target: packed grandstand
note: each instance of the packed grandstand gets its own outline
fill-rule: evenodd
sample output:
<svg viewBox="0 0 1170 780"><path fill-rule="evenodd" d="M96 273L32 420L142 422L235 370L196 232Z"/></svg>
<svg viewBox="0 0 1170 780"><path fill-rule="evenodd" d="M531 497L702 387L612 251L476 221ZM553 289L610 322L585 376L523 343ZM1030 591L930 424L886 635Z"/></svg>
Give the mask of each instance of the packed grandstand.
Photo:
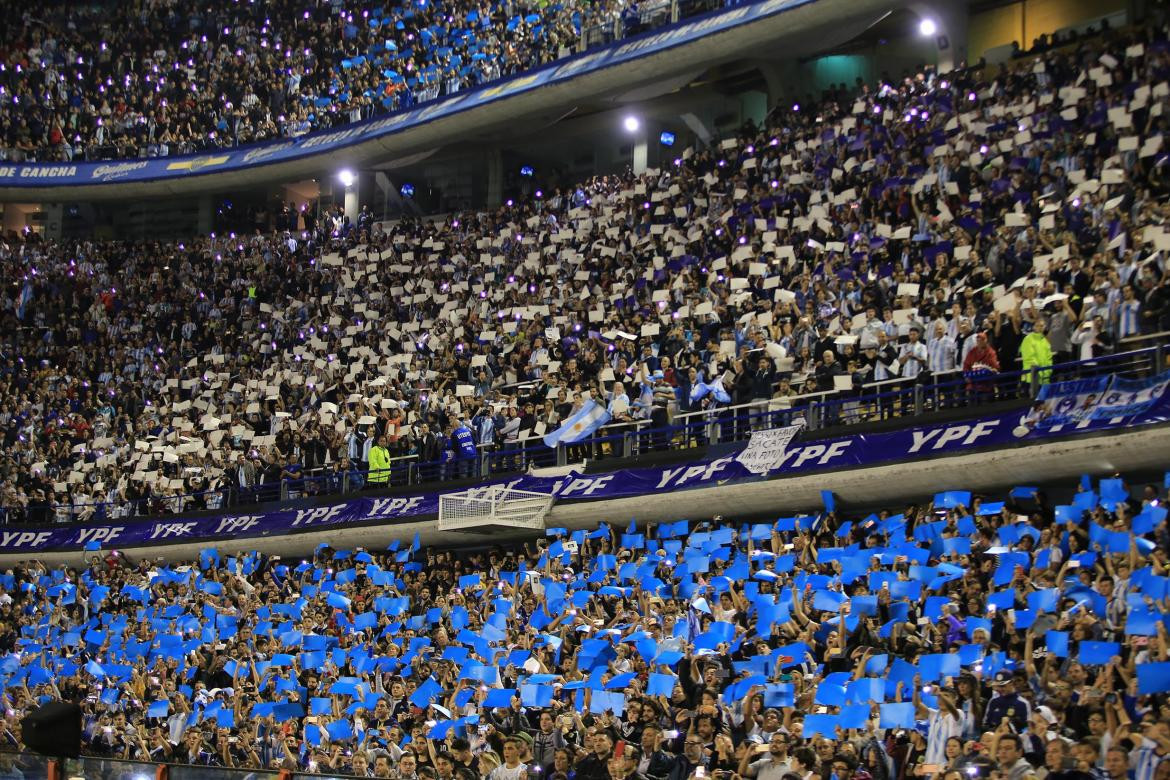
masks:
<svg viewBox="0 0 1170 780"><path fill-rule="evenodd" d="M289 138L383 114L515 74L564 57L590 43L602 43L670 18L671 3L655 2L408 3L378 7L355 3L263 3L214 0L189 13L172 3L131 4L111 2L39 8L9 1L1 6L10 23L0 57L0 114L2 159L16 162L91 160L171 156L283 137ZM681 4L680 14L697 13L720 5L702 1Z"/></svg>
<svg viewBox="0 0 1170 780"><path fill-rule="evenodd" d="M387 484L393 458L438 465L489 448L528 446L593 400L607 406L616 423L666 426L676 415L754 402L785 410L814 392L844 396L875 383L911 384L951 373L1030 372L1036 365L1097 359L1170 329L1164 126L1166 41L1162 30L1146 27L1092 39L1008 66L905 78L814 105L777 106L765 127L750 127L707 148L683 150L668 166L639 175L600 177L488 211L376 226L366 215L352 225L340 212L303 226L294 212L250 234L220 234L172 244L95 241L45 242L35 234L7 237L0 250L4 273L0 501L10 522L170 513L280 495L290 482L301 492L333 492L363 486L375 451L374 484Z"/></svg>
<svg viewBox="0 0 1170 780"><path fill-rule="evenodd" d="M5 525L85 523L213 510L479 476L620 454L607 432L646 432L652 450L737 442L766 427L859 425L921 411L921 387L951 413L997 404L1022 409L1056 381L1109 374L1111 357L1154 344L1158 354L1123 381L1137 396L1159 377L1170 312L1166 107L1170 102L1168 29L1150 24L1089 36L998 65L925 72L773 107L763 124L683 150L661 167L535 191L495 209L384 223L286 208L255 226L172 243L6 236L0 244L0 507ZM325 543L295 559L206 548L196 561L89 548L72 566L25 559L0 575L0 780L43 776L21 737L23 716L59 699L82 706L85 777L133 775L147 765L424 780L1170 780L1169 475L1132 486L1117 476L983 494L952 490L872 513L836 509L775 519L683 518L651 525L604 514L582 530L551 529L512 545L430 549L385 527L386 547L352 550ZM11 3L0 63L0 122L6 159L43 161L172 155L332 127L530 69L586 45L672 14L670 3L405 4L382 8L211 1L191 17L167 2L32 9ZM558 441L561 427L586 414L599 437Z"/></svg>
<svg viewBox="0 0 1170 780"><path fill-rule="evenodd" d="M856 518L826 512L759 523L670 522L650 527L603 523L591 531L554 529L521 545L454 554L396 539L387 550L338 550L323 544L302 560L205 550L195 562L136 561L102 552L80 565L51 568L31 560L3 575L4 739L12 749L21 745L21 715L39 703L61 698L83 704L83 752L89 756L204 766L286 769L313 774L437 779L690 780L697 778L1055 778L1165 780L1170 767L1167 533L1164 485L1128 489L1120 479L1085 480L1062 506L1034 488L1015 489L1001 502L953 490L922 503Z"/></svg>

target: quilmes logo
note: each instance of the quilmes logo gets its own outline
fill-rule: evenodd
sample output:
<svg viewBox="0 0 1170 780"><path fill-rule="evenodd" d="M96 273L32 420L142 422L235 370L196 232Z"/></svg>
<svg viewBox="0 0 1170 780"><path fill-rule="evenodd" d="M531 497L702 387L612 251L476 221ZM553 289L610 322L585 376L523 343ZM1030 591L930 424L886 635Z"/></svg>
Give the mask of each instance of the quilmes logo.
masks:
<svg viewBox="0 0 1170 780"><path fill-rule="evenodd" d="M145 162L131 162L97 166L92 173L92 178L104 181L109 181L125 177L135 171L140 170L146 167L149 163Z"/></svg>
<svg viewBox="0 0 1170 780"><path fill-rule="evenodd" d="M246 164L262 161L269 158L282 153L296 146L296 142L285 142L252 150L246 153L242 158L242 162Z"/></svg>
<svg viewBox="0 0 1170 780"><path fill-rule="evenodd" d="M195 172L210 167L220 165L228 161L231 155L224 155L215 156L204 156L193 158L189 160L178 161L168 164L167 170L182 170L190 172Z"/></svg>

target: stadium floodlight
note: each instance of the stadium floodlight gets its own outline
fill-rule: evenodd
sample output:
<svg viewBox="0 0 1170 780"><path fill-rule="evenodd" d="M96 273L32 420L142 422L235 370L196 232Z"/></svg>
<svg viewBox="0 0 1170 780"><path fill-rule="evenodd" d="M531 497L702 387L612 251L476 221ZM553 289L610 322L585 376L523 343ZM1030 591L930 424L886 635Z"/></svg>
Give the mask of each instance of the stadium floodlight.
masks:
<svg viewBox="0 0 1170 780"><path fill-rule="evenodd" d="M630 133L634 133L638 131L640 127L640 121L636 116L628 115L623 119L623 126L626 131Z"/></svg>
<svg viewBox="0 0 1170 780"><path fill-rule="evenodd" d="M926 37L934 36L937 31L937 24L932 18L924 18L920 20L918 28L921 36Z"/></svg>
<svg viewBox="0 0 1170 780"><path fill-rule="evenodd" d="M356 176L352 170L346 168L338 172L337 176L340 182L347 188L353 186L356 180Z"/></svg>

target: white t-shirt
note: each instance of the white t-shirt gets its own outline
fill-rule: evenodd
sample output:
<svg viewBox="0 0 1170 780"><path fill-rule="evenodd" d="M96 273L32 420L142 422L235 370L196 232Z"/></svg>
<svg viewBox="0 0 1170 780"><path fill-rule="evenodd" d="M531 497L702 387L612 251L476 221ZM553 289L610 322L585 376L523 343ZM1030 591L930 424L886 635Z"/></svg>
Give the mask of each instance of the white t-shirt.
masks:
<svg viewBox="0 0 1170 780"><path fill-rule="evenodd" d="M491 771L488 776L488 780L523 780L526 774L526 764L520 763L514 768L510 768L502 764Z"/></svg>
<svg viewBox="0 0 1170 780"><path fill-rule="evenodd" d="M928 720L927 746L924 763L929 764L943 765L947 764L946 753L946 743L950 737L962 738L963 724L961 719L950 714L939 710L931 709Z"/></svg>

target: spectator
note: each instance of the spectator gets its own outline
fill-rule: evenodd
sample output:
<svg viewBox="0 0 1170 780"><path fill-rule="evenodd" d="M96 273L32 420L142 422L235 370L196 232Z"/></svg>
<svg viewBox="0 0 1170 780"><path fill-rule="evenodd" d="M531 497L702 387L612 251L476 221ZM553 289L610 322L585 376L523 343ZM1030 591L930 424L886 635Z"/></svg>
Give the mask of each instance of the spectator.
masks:
<svg viewBox="0 0 1170 780"><path fill-rule="evenodd" d="M910 379L917 379L924 371L928 371L929 363L926 345L920 341L920 329L916 327L911 327L907 334L908 342L901 347L899 358L900 375Z"/></svg>
<svg viewBox="0 0 1170 780"><path fill-rule="evenodd" d="M1041 316L1035 322L1032 331L1024 337L1020 347L1023 374L1020 378L1025 382L1031 384L1033 380L1033 369L1037 369L1035 373L1035 381L1040 385L1048 384L1051 380L1052 371L1043 369L1048 369L1053 363L1053 351L1047 337L1047 321Z"/></svg>
<svg viewBox="0 0 1170 780"><path fill-rule="evenodd" d="M1029 722L1031 705L1017 693L1014 675L1004 670L996 673L993 682L994 695L988 702L984 717L983 728L987 731L993 731L1006 723L1017 730L1023 730ZM1021 745L1017 744L1016 749L1022 749ZM1002 755L997 757L1003 763Z"/></svg>
<svg viewBox="0 0 1170 780"><path fill-rule="evenodd" d="M1069 49L1042 49L1043 78L1030 62L1010 62L1000 72L966 69L832 91L820 103L778 107L766 121L644 174L597 177L489 212L401 222L384 230L364 219L348 228L338 210L300 213L307 235L285 235L296 212L283 201L207 237L181 243L45 242L32 232L0 241L0 437L0 494L12 520L76 519L102 512L116 518L199 507L232 490L239 454L252 452L257 498L276 498L284 465L298 462L310 486L343 457L366 470L377 433L386 433L390 457L442 454L453 420L474 420L478 453L569 415L581 398L608 399L616 384L648 384L627 412L633 420L715 408L723 440L746 436L750 427L712 387L747 401L779 395L800 416L814 388L834 389L837 370L862 383L903 379L899 341L927 334L927 369L947 365L948 336L973 388L991 391L987 370L1013 371L1029 327L1043 315L1054 356L1104 358L1135 325L1121 307L1137 301L1138 336L1158 332L1166 280L1152 236L1168 214L1156 156L1133 156L1114 183L1089 193L1083 182L1112 180L1120 137L1105 126L1127 88L1076 97L1082 63L1117 58L1116 81L1152 91L1133 121L1139 145L1160 135L1162 29L1141 25L1125 32L1079 38ZM290 9L268 9L271 26L251 17L254 7L216 2L189 28L168 23L166 7L103 15L80 6L48 21L14 11L24 30L4 95L19 95L27 80L63 76L88 85L103 66L131 79L60 125L66 145L100 116L111 140L133 133L154 95L132 76L144 61L120 56L139 35L152 39L150 65L175 65L184 41L196 62L190 85L224 84L232 116L214 138L256 134L254 115L283 100L286 121L330 124L379 109L378 79L347 94L343 87L382 72L427 28L434 47L470 28L435 21L433 7L390 9L373 25L342 22L341 7L312 11L281 38L283 57L265 57L263 26L287 32ZM520 16L461 8L479 26L449 53L463 65L436 64L430 45L413 46L416 67L440 72L391 91L399 101L455 79L460 88L477 80L462 68L513 71L547 49L508 47L573 10L556 3ZM169 95L165 115L119 149L179 144L203 122ZM1105 315L1093 335L1064 332L1089 290L1102 290ZM881 163L845 167L860 142L923 173L893 174ZM1024 115L1034 131L1009 158L992 151L1021 132L1001 117ZM869 413L835 397L827 419L867 420ZM41 100L3 105L23 142L22 111L41 111ZM648 238L667 259L648 279L640 264ZM524 265L533 245L565 248L536 269ZM645 381L636 362L647 355L660 365L666 385ZM983 331L999 368L968 359L978 342ZM468 61L467 51L495 35L494 55ZM938 153L938 133L976 157ZM1008 219L1018 203L1036 211L1023 227ZM641 335L669 304L671 326ZM666 433L652 447L705 441ZM1074 146L1063 139L1078 132L1095 133L1095 144ZM586 229L597 261L579 264ZM291 433L302 436L300 457L288 461ZM415 468L413 479L435 479L440 469ZM577 459L593 449L586 442L567 449ZM346 42L337 52L320 50L323 40ZM440 447L419 440L424 423ZM849 189L879 195L842 199ZM106 21L110 34L85 35ZM838 339L857 336L857 352Z"/></svg>
<svg viewBox="0 0 1170 780"><path fill-rule="evenodd" d="M369 450L369 474L365 484L368 489L379 489L387 486L390 476L391 459L387 446L387 439L385 435L377 436L377 443Z"/></svg>
<svg viewBox="0 0 1170 780"><path fill-rule="evenodd" d="M996 757L999 764L999 768L1006 780L1033 780L1037 777L1035 770L1024 757L1019 736L1013 733L1000 733L997 738Z"/></svg>
<svg viewBox="0 0 1170 780"><path fill-rule="evenodd" d="M990 377L1000 371L1000 366L997 351L989 345L986 332L978 332L976 336L975 346L969 351L964 361L964 372L968 379L968 388L974 392L977 400L986 398L991 391Z"/></svg>
<svg viewBox="0 0 1170 780"><path fill-rule="evenodd" d="M454 429L451 436L452 445L455 449L455 457L459 465L459 477L468 479L472 474L472 469L477 455L477 451L474 436L467 421L460 421Z"/></svg>

